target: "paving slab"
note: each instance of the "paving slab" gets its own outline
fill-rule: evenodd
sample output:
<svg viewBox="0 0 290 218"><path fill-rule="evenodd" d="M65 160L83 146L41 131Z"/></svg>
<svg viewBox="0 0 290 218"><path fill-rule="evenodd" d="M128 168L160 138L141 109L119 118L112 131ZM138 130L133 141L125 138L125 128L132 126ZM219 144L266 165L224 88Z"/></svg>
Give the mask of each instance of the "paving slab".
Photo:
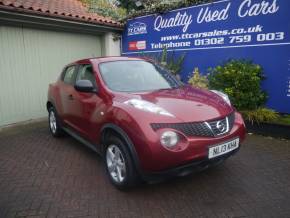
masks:
<svg viewBox="0 0 290 218"><path fill-rule="evenodd" d="M233 217L281 217L290 218L290 141L270 138L249 134L240 151L220 166L189 176L170 180L162 183L149 185L143 184L127 192L121 192L113 187L105 175L101 158L96 154L69 136L58 139L52 137L48 130L46 122L41 122L4 129L0 132L0 217L121 217Z"/></svg>

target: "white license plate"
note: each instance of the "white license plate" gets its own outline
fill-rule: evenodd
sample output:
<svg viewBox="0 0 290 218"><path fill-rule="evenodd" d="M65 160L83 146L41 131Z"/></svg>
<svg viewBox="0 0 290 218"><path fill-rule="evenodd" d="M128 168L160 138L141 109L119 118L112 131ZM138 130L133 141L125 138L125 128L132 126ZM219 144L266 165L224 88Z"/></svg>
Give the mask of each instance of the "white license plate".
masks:
<svg viewBox="0 0 290 218"><path fill-rule="evenodd" d="M210 147L209 148L208 158L210 159L227 153L236 149L239 147L239 138L236 138L236 139L226 142L225 143Z"/></svg>

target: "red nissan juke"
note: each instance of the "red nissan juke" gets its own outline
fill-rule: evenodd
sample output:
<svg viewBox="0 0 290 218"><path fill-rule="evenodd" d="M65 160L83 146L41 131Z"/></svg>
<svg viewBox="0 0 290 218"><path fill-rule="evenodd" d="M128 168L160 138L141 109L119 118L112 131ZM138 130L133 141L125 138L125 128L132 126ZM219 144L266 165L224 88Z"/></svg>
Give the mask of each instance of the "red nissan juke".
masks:
<svg viewBox="0 0 290 218"><path fill-rule="evenodd" d="M245 137L245 126L242 117L231 104L227 94L214 90L204 90L183 84L164 68L149 60L139 58L121 57L104 57L80 60L66 66L56 82L49 85L47 105L49 116L49 125L52 135L56 137L65 132L100 154L103 158L110 181L118 188L126 188L132 186L140 179L147 181L173 176L181 176L186 175L196 170L202 170L214 165L218 164L239 150L240 145Z"/></svg>

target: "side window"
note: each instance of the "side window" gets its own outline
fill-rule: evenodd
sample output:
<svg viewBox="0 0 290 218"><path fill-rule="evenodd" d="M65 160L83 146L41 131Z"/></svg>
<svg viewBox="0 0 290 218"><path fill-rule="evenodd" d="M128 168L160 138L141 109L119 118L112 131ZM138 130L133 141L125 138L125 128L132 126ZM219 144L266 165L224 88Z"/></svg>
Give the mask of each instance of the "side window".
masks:
<svg viewBox="0 0 290 218"><path fill-rule="evenodd" d="M79 67L77 76L76 81L81 80L90 80L95 87L96 87L96 81L95 77L93 73L93 70L92 65L86 64L88 65L80 65Z"/></svg>
<svg viewBox="0 0 290 218"><path fill-rule="evenodd" d="M63 78L64 83L71 84L75 83L74 82L75 74L75 68L77 67L73 66L69 66L71 67L68 67L65 71Z"/></svg>

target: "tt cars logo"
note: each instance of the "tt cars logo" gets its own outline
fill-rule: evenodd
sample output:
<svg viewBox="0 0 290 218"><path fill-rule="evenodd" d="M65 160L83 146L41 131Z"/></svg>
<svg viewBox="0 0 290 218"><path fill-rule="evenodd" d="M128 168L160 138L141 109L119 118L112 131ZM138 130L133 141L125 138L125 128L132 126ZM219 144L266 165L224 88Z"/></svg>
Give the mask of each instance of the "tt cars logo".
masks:
<svg viewBox="0 0 290 218"><path fill-rule="evenodd" d="M136 22L134 23L129 25L128 30L128 36L133 35L146 34L147 32L147 27L145 23L140 22Z"/></svg>

